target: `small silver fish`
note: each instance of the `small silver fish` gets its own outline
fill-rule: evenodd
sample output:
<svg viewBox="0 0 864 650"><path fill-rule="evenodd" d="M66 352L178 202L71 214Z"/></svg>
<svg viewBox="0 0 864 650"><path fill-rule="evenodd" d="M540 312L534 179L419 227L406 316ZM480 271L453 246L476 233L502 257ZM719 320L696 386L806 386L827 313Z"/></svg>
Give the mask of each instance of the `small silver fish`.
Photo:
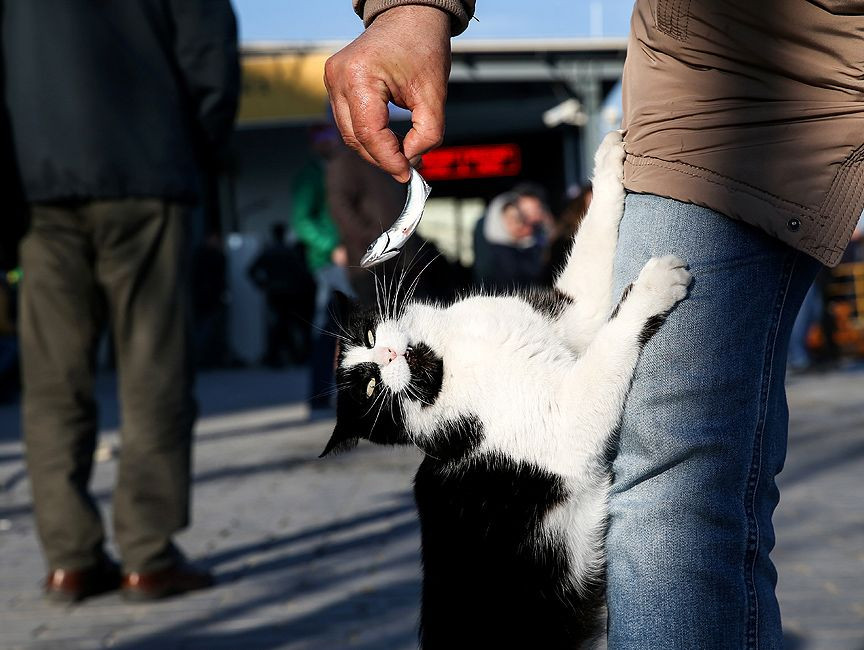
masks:
<svg viewBox="0 0 864 650"><path fill-rule="evenodd" d="M431 191L430 187L418 172L412 168L408 185L406 201L401 213L391 227L380 235L375 241L370 244L360 262L361 268L369 268L392 258L399 254L401 248L415 231L423 215L426 201Z"/></svg>

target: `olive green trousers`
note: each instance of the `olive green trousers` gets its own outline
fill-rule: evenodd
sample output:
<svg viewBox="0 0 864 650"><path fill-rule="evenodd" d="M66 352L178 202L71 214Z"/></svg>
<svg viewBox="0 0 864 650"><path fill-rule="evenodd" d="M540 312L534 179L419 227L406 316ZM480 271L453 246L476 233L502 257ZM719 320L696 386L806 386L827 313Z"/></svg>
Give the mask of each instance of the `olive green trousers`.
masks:
<svg viewBox="0 0 864 650"><path fill-rule="evenodd" d="M196 409L188 338L187 253L185 237L189 207L154 198L31 205L31 226L20 247L23 274L19 313L23 387L22 414L26 455L39 537L49 569L81 569L92 565L102 557L105 534L98 507L88 489L97 439L98 413L93 391L97 343L106 323L110 329L117 364L121 423L121 447L112 506L115 539L125 571L151 571L165 567L176 559L171 535L187 525L189 517L191 438Z"/></svg>

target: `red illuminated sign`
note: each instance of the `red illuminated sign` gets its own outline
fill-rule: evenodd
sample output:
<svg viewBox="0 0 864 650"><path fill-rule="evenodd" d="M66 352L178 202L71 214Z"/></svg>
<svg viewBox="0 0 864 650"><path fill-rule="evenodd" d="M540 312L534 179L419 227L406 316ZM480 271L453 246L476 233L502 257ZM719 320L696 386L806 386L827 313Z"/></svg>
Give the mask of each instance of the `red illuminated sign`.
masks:
<svg viewBox="0 0 864 650"><path fill-rule="evenodd" d="M471 146L443 147L423 155L422 175L429 180L458 180L519 175L521 168L521 150L517 144L496 144Z"/></svg>

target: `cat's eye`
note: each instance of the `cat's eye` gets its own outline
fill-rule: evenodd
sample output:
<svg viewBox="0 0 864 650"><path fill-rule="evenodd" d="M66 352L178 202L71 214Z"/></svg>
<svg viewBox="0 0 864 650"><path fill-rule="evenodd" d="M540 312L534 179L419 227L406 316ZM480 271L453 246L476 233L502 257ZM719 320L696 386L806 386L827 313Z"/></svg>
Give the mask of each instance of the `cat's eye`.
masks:
<svg viewBox="0 0 864 650"><path fill-rule="evenodd" d="M374 334L372 330L367 331L367 341L370 348L375 346L375 339Z"/></svg>
<svg viewBox="0 0 864 650"><path fill-rule="evenodd" d="M376 379L372 378L367 385L366 391L367 397L371 397L373 395L376 385Z"/></svg>

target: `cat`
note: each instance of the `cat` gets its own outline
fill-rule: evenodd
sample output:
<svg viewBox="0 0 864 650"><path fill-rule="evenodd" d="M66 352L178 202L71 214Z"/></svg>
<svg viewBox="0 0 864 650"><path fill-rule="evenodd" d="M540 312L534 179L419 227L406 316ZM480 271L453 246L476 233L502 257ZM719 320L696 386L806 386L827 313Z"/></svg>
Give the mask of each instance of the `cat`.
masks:
<svg viewBox="0 0 864 650"><path fill-rule="evenodd" d="M419 643L426 650L465 648L577 648L602 631L609 448L641 350L675 304L684 298L691 279L684 262L673 256L650 259L612 310L613 259L624 205L623 170L624 146L619 131L607 135L595 155L594 198L554 288L499 295L473 294L445 306L415 302L382 297L374 309L345 304L336 378L338 388L336 425L322 456L354 447L360 438L383 445L415 445L426 454L413 483L421 530L423 578Z"/></svg>

